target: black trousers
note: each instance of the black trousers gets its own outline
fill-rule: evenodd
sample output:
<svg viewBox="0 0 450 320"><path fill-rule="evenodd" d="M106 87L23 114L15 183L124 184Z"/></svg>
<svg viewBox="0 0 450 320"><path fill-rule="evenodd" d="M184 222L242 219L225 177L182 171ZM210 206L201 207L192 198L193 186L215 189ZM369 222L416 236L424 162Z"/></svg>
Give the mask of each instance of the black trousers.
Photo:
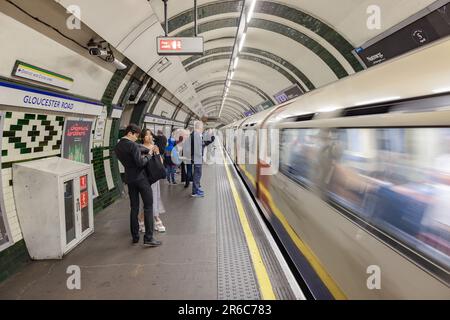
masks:
<svg viewBox="0 0 450 320"><path fill-rule="evenodd" d="M188 184L193 181L192 166L191 164L185 164L184 161L181 165L181 182L185 182L187 186Z"/></svg>
<svg viewBox="0 0 450 320"><path fill-rule="evenodd" d="M130 223L131 233L134 240L139 240L139 223L138 218L140 205L140 201L139 194L144 202L144 214L145 232L144 240L149 241L153 238L153 230L154 226L153 213L153 200L152 189L150 183L147 179L143 179L128 185L131 211L130 216Z"/></svg>

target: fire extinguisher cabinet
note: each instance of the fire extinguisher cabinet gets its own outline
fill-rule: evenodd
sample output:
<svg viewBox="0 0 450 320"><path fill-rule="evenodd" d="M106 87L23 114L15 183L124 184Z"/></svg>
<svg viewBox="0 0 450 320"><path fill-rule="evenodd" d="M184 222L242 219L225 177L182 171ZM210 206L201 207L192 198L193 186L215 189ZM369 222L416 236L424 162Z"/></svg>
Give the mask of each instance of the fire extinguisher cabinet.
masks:
<svg viewBox="0 0 450 320"><path fill-rule="evenodd" d="M35 260L60 259L94 232L91 169L89 165L55 157L13 165L13 184L16 208L24 239L31 258Z"/></svg>

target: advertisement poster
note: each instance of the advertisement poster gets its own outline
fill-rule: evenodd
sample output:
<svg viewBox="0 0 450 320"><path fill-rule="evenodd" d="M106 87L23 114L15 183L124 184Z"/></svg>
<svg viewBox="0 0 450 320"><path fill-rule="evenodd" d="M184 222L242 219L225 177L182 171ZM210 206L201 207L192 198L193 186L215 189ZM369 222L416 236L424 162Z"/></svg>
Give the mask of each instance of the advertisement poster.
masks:
<svg viewBox="0 0 450 320"><path fill-rule="evenodd" d="M67 119L66 124L63 143L63 158L82 163L91 164L91 141L93 126L93 122L89 121ZM98 195L98 191L95 179L93 179L93 196L95 199ZM91 167L91 175L94 177L93 167Z"/></svg>
<svg viewBox="0 0 450 320"><path fill-rule="evenodd" d="M67 120L66 125L66 129L64 135L63 158L83 163L90 164L91 138L92 126L92 122L88 121L81 121Z"/></svg>
<svg viewBox="0 0 450 320"><path fill-rule="evenodd" d="M2 193L0 189L0 203L1 201L0 210L0 252L2 248L3 247L9 243L9 239L7 227L7 219L6 215L4 211L3 198L2 199L3 191ZM4 115L0 114L0 123L1 137L3 134L3 116ZM1 143L1 138L0 141ZM1 186L1 181L0 184Z"/></svg>

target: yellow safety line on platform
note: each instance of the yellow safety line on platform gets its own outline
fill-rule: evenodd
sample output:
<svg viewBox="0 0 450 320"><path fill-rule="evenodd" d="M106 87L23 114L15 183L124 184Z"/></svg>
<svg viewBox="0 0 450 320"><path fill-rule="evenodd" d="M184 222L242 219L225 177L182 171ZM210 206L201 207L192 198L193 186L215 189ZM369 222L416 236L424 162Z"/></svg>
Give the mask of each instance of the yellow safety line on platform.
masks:
<svg viewBox="0 0 450 320"><path fill-rule="evenodd" d="M239 166L243 172L252 184L255 189L257 188L257 185L255 177L250 174L247 170L247 169L246 165L241 164Z"/></svg>
<svg viewBox="0 0 450 320"><path fill-rule="evenodd" d="M241 224L243 228L244 233L251 257L263 300L276 300L276 298L268 273L266 268L263 262L260 252L255 240L248 221L243 204L239 195L231 174L230 170L228 167L229 164L224 155L223 150L221 150L227 175L238 212Z"/></svg>

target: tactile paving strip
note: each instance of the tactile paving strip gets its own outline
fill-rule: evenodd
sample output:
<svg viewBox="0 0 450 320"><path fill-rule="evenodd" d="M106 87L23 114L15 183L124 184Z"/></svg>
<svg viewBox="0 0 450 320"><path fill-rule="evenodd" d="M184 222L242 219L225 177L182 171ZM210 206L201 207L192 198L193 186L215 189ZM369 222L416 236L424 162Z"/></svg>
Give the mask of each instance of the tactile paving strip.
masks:
<svg viewBox="0 0 450 320"><path fill-rule="evenodd" d="M217 188L218 193L217 198L217 227L218 273L218 300L260 300L261 298L250 255L243 230L241 225L225 169L223 165L216 166Z"/></svg>
<svg viewBox="0 0 450 320"><path fill-rule="evenodd" d="M276 257L274 252L261 227L255 215L260 213L258 212L247 212L247 217L259 249L261 254L262 259L269 275L274 292L278 300L295 300L296 298L283 271L281 266ZM251 207L246 196L241 198L246 209ZM242 188L238 188L240 193ZM247 190L242 190L242 192L247 192Z"/></svg>

